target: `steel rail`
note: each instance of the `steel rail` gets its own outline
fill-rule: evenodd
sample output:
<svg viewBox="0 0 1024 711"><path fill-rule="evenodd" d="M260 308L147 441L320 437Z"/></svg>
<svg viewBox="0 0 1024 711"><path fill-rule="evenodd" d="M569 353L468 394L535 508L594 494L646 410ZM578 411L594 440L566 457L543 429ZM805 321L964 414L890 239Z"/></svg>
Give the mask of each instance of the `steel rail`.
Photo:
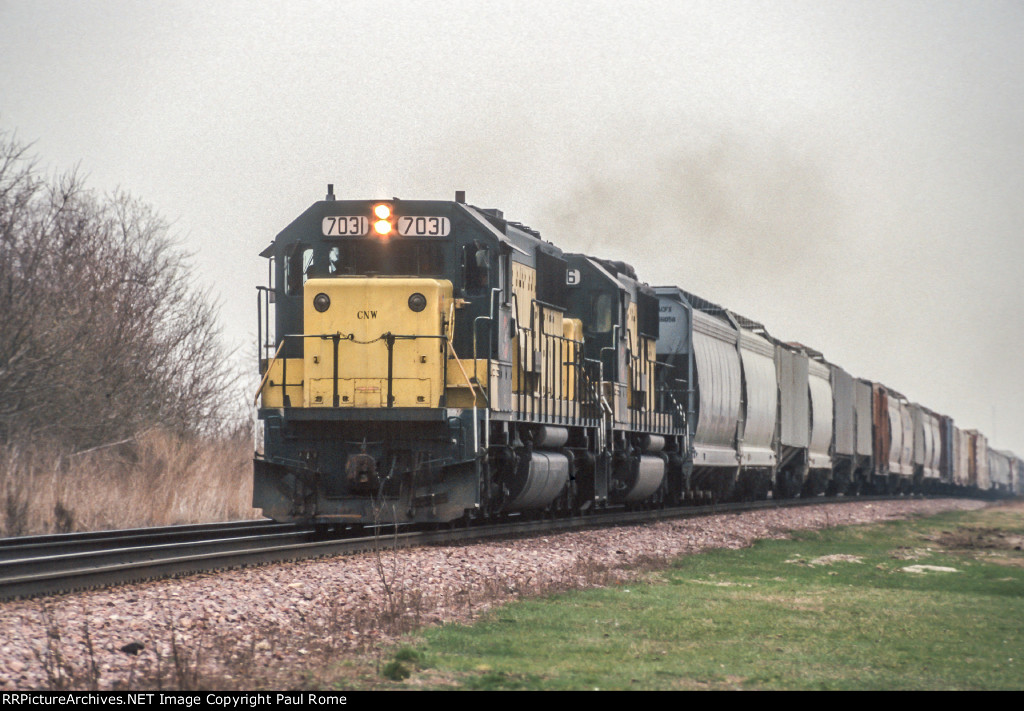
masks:
<svg viewBox="0 0 1024 711"><path fill-rule="evenodd" d="M22 558L105 550L115 547L131 547L189 541L193 541L287 532L301 527L290 523L278 523L268 519L173 526L26 536L0 539L0 562Z"/></svg>
<svg viewBox="0 0 1024 711"><path fill-rule="evenodd" d="M472 541L497 538L509 538L615 526L634 525L681 518L693 518L725 513L738 513L763 509L839 503L891 500L899 497L824 497L776 501L763 501L629 511L623 510L566 518L522 518L514 516L501 523L446 528L424 531L404 531L393 526L383 526L371 535L355 538L321 539L309 528L280 533L164 543L152 546L123 547L69 554L0 561L0 600L42 596L79 590L256 565L432 545L463 544Z"/></svg>

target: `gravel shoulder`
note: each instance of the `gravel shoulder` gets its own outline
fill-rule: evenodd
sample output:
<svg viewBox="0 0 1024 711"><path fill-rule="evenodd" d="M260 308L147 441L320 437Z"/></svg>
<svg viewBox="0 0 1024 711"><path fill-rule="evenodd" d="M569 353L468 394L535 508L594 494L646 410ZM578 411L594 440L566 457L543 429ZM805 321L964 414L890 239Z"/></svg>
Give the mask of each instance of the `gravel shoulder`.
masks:
<svg viewBox="0 0 1024 711"><path fill-rule="evenodd" d="M789 531L868 523L955 510L973 510L989 505L975 500L936 499L812 506L679 520L638 526L558 534L507 541L393 551L384 546L379 553L274 565L137 584L35 600L0 602L0 690L48 689L294 688L307 684L320 668L347 656L358 657L390 644L399 635L423 625L469 621L488 608L519 597L627 580L679 556L716 548L742 548L760 539L785 537Z"/></svg>

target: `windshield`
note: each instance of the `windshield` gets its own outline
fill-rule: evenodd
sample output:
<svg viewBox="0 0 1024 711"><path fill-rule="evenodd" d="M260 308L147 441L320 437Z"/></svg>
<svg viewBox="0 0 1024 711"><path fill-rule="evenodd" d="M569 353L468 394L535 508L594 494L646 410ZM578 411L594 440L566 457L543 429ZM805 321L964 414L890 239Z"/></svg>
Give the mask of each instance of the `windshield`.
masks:
<svg viewBox="0 0 1024 711"><path fill-rule="evenodd" d="M326 246L315 249L299 246L285 262L286 281L289 293L297 293L307 279L337 276L362 275L407 276L444 276L443 245L435 242L356 240L342 244Z"/></svg>

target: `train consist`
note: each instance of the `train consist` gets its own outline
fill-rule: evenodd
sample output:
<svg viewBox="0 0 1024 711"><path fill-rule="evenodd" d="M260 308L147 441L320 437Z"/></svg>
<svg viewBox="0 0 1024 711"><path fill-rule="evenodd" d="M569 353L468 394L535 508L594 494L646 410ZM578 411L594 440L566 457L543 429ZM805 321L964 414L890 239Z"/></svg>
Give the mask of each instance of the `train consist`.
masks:
<svg viewBox="0 0 1024 711"><path fill-rule="evenodd" d="M854 377L807 346L774 338L763 325L674 286L649 287L628 264L561 250L525 225L507 220L499 210L473 207L458 193L455 201L339 201L329 192L282 231L261 255L268 259L268 286L258 290L261 387L257 396L265 444L254 460L254 505L271 518L320 524L435 523L529 512L576 513L606 508L866 492L1020 493L1024 463L1013 454L990 449L985 436L908 399L888 386Z"/></svg>

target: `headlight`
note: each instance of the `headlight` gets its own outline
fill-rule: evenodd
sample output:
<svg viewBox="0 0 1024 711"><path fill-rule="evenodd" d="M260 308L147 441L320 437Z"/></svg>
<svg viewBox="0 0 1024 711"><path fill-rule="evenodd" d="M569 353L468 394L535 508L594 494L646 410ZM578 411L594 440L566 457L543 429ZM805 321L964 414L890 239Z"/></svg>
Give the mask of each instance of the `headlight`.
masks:
<svg viewBox="0 0 1024 711"><path fill-rule="evenodd" d="M313 305L317 312L324 312L330 307L330 299L328 295L324 293L318 293L313 300Z"/></svg>
<svg viewBox="0 0 1024 711"><path fill-rule="evenodd" d="M424 310L427 304L426 296L418 292L411 295L408 300L408 304L410 309L415 312L420 312Z"/></svg>
<svg viewBox="0 0 1024 711"><path fill-rule="evenodd" d="M373 225L374 231L378 237L387 237L392 233L394 226L392 220L392 209L390 205L385 203L374 205L373 212L375 219Z"/></svg>

